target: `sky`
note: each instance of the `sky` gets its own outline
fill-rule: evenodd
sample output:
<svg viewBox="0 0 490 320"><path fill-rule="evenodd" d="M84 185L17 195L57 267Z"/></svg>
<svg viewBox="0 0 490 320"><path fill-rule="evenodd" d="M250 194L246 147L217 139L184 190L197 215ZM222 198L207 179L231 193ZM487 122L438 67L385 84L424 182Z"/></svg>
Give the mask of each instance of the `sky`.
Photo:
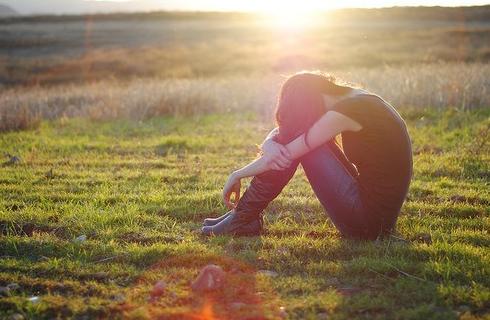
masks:
<svg viewBox="0 0 490 320"><path fill-rule="evenodd" d="M436 5L445 6L461 6L490 4L490 0L408 0L341 0L337 1L313 0L294 1L282 0L67 0L0 0L0 4L5 4L22 14L34 14L45 13L50 14L96 12L123 11L177 10L220 11L274 11L278 10L297 11L304 11L325 10L346 7L379 7L402 6L432 6Z"/></svg>

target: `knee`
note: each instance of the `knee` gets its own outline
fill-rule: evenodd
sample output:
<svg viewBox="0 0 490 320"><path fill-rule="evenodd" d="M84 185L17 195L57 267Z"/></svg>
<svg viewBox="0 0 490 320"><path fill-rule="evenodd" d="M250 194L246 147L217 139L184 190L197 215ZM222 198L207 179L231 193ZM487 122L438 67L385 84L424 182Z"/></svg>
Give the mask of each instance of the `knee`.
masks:
<svg viewBox="0 0 490 320"><path fill-rule="evenodd" d="M302 165L305 169L309 167L315 167L319 164L323 164L329 159L333 156L332 152L328 147L327 145L323 145L321 146L316 148L310 151L306 154L302 156L300 160Z"/></svg>

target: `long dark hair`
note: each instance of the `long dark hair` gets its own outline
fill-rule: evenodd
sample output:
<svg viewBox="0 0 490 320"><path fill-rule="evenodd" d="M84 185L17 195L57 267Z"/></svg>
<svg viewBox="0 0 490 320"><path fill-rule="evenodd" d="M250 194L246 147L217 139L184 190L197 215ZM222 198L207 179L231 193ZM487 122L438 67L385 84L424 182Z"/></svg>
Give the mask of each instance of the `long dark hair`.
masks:
<svg viewBox="0 0 490 320"><path fill-rule="evenodd" d="M343 95L349 92L352 88L338 83L334 77L318 72L301 72L289 77L282 85L278 99L275 115L277 124L279 128L279 135L275 138L279 143L286 144L305 132L327 111L324 102L322 94L326 94L336 96Z"/></svg>

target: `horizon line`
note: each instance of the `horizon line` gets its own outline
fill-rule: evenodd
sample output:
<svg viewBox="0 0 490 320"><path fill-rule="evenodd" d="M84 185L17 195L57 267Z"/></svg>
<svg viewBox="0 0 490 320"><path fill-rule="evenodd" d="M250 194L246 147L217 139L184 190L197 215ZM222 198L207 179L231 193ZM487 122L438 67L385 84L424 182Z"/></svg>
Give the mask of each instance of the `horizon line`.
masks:
<svg viewBox="0 0 490 320"><path fill-rule="evenodd" d="M256 14L260 15L264 12L260 10L246 10L248 9L240 10L230 10L222 9L224 10L214 9L210 10L202 9L181 9L164 8L160 9L133 10L89 11L91 10L76 12L64 12L52 13L46 12L22 13L16 12L19 14L8 18L38 16L72 16L95 15L106 15L129 14L140 14L163 13L206 13L251 14ZM440 8L454 9L463 8L490 7L490 4L476 4L472 5L403 5L363 7L348 7L329 8L321 9L315 12L319 14L345 10L376 10L393 9L397 8L402 9L425 8L429 9ZM111 2L109 1L100 1L103 2Z"/></svg>

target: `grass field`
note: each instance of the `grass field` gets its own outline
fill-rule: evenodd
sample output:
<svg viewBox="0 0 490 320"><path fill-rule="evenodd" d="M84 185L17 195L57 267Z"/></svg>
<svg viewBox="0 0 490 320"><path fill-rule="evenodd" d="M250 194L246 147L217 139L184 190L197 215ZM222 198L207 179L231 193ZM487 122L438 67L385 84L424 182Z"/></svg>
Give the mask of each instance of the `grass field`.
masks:
<svg viewBox="0 0 490 320"><path fill-rule="evenodd" d="M75 16L35 16L0 19L0 319L102 319L109 318L158 319L490 319L490 5L478 7L452 8L434 7L342 10L318 15L314 25L297 29L279 26L255 14L168 12ZM225 213L220 194L228 173L255 158L258 144L272 127L271 119L279 87L287 75L304 69L323 70L378 94L397 107L409 126L414 152L414 178L394 236L374 242L357 242L341 239L313 193L301 169L283 193L266 210L266 233L258 238L203 237L198 233L203 218ZM226 287L211 294L195 294L189 286L203 266L216 263L226 271ZM155 282L162 280L167 286L159 300L148 299Z"/></svg>
<svg viewBox="0 0 490 320"><path fill-rule="evenodd" d="M229 172L253 158L256 152L253 142L259 143L271 126L252 113L225 114L175 118L156 117L140 122L121 120L106 122L64 118L42 123L36 130L0 134L0 151L19 157L20 161L5 156L0 179L0 287L16 282L19 287L0 299L0 318L18 314L30 319L117 317L195 319L229 318L234 319L287 318L298 319L489 319L490 315L490 204L488 131L490 112L487 108L473 111L403 110L414 144L414 178L399 220L396 236L377 242L355 242L341 239L312 192L301 169L282 195L266 209L266 234L257 238L201 237L197 231L203 218L218 215L226 211L220 201L221 188ZM227 273L227 284L224 289L209 295L193 294L189 285L201 268L210 263L221 265ZM156 280L165 280L168 289L158 301L150 302L147 298Z"/></svg>

